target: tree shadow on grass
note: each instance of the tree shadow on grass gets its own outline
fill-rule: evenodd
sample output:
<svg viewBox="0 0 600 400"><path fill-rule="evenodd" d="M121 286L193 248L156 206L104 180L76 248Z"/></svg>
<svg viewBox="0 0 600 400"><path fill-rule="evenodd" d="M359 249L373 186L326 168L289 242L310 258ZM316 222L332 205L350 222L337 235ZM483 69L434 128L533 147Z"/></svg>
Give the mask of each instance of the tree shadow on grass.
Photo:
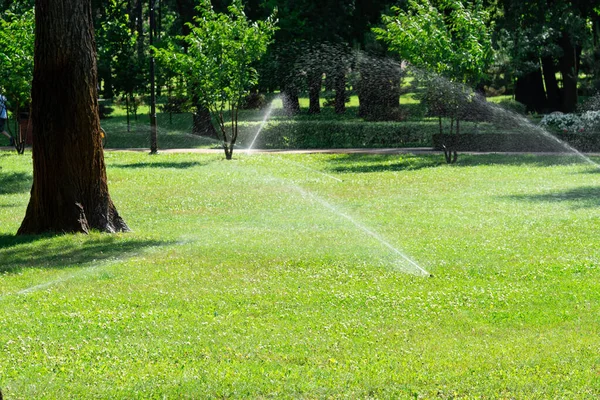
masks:
<svg viewBox="0 0 600 400"><path fill-rule="evenodd" d="M110 235L79 236L75 235L39 235L24 236L0 235L0 273L16 273L25 268L44 268L63 269L118 258L130 257L145 249L153 247L170 245L174 242L155 240L132 240L118 236Z"/></svg>
<svg viewBox="0 0 600 400"><path fill-rule="evenodd" d="M546 155L526 153L518 154L504 154L500 153L482 154L462 154L458 152L458 161L452 166L461 167L481 166L494 165L498 165L517 166L522 165L544 167L550 167L560 165L567 165L584 162L581 158L575 155L556 154Z"/></svg>
<svg viewBox="0 0 600 400"><path fill-rule="evenodd" d="M341 173L367 173L391 171L403 171L418 170L426 168L433 168L447 165L441 152L438 154L349 154L333 158L329 161L331 171ZM451 167L466 167L496 165L517 166L524 165L528 166L549 167L560 165L569 165L574 163L583 162L580 158L570 155L538 155L525 153L521 154L459 154L458 161Z"/></svg>
<svg viewBox="0 0 600 400"><path fill-rule="evenodd" d="M408 154L382 155L349 154L336 157L329 160L330 165L330 171L338 173L370 173L390 171L409 171L440 166L444 163L443 158L432 155L416 155Z"/></svg>
<svg viewBox="0 0 600 400"><path fill-rule="evenodd" d="M169 169L167 168L176 169L185 169L200 166L206 165L206 163L202 163L195 161L191 162L150 162L144 163L144 162L128 164L115 164L111 166L114 168L135 169L148 168L152 168Z"/></svg>
<svg viewBox="0 0 600 400"><path fill-rule="evenodd" d="M508 196L508 198L513 199L534 202L566 202L570 203L571 207L576 209L585 208L593 208L600 207L600 187L595 187L585 186L560 192L551 192L543 194L518 195Z"/></svg>
<svg viewBox="0 0 600 400"><path fill-rule="evenodd" d="M27 173L19 172L14 172L6 173L0 172L0 195L13 194L21 193L29 191L31 188L33 178L31 174Z"/></svg>

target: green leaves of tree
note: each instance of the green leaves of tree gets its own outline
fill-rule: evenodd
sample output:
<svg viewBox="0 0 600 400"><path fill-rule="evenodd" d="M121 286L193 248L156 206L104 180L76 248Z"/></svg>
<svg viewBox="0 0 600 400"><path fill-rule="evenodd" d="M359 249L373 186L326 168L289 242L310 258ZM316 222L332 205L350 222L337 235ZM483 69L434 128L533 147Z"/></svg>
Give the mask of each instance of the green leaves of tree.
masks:
<svg viewBox="0 0 600 400"><path fill-rule="evenodd" d="M228 13L216 13L208 0L202 0L198 9L199 15L190 26L190 34L182 38L187 46L187 52L173 44L165 49L156 49L156 57L166 66L177 70L188 79L193 96L199 99L197 103L208 108L219 121L220 130L226 152L234 144L237 137L237 111L250 89L258 84L258 74L253 64L264 55L276 29L273 15L263 21L250 22L244 13L241 0L234 0L228 8ZM230 110L231 129L229 134L225 126L224 112Z"/></svg>
<svg viewBox="0 0 600 400"><path fill-rule="evenodd" d="M408 0L408 5L406 10L395 7L391 9L397 14L393 16L383 16L384 28L374 28L377 38L384 41L405 60L415 66L447 77L453 80L464 83L476 83L483 77L492 59L491 29L489 25L489 16L479 1L473 2L442 0Z"/></svg>
<svg viewBox="0 0 600 400"><path fill-rule="evenodd" d="M20 15L7 11L0 19L0 92L6 95L16 110L27 108L30 100L33 71L34 43L34 13L32 9Z"/></svg>

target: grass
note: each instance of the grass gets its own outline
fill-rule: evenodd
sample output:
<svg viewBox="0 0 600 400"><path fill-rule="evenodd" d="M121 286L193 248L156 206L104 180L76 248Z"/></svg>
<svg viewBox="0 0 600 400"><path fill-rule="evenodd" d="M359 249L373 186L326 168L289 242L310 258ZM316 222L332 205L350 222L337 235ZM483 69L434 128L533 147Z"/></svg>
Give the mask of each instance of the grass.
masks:
<svg viewBox="0 0 600 400"><path fill-rule="evenodd" d="M600 266L598 248L600 173L570 157L480 155L462 156L454 167L443 164L439 156L311 155L239 155L229 163L220 155L106 153L112 199L134 232L118 235L13 236L24 214L31 180L31 157L0 152L0 386L6 399L56 398L380 398L389 399L442 398L592 399L600 396L599 359ZM411 265L359 227L364 227L408 255L436 277L426 278L411 273Z"/></svg>

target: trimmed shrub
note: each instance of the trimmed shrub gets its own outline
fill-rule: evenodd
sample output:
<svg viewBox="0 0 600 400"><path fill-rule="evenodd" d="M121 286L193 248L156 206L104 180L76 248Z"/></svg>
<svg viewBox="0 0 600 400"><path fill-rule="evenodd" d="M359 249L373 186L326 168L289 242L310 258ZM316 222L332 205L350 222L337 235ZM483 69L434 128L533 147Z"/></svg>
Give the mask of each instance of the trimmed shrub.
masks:
<svg viewBox="0 0 600 400"><path fill-rule="evenodd" d="M438 125L406 122L401 123L387 122L372 122L366 123L362 121L353 122L331 121L271 121L264 127L257 143L258 147L267 149L282 148L305 148L309 149L322 148L411 147L430 146L432 134ZM243 136L247 138L253 138L252 131L257 130L257 124L243 126L246 132Z"/></svg>
<svg viewBox="0 0 600 400"><path fill-rule="evenodd" d="M591 134L600 132L600 111L587 111L581 114L569 114L555 113L549 114L543 117L539 125L555 132L575 134Z"/></svg>

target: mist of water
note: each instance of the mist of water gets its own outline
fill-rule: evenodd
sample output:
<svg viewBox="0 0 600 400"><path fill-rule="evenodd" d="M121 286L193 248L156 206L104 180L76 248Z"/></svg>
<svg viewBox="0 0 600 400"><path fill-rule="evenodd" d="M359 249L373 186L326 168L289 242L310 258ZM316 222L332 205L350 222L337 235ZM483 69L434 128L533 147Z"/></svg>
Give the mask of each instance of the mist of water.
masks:
<svg viewBox="0 0 600 400"><path fill-rule="evenodd" d="M346 213L341 211L336 207L322 198L310 192L295 184L289 184L289 186L299 192L304 197L308 197L315 201L338 216L344 219L350 223L363 233L374 239L382 245L391 250L393 254L399 257L402 265L401 269L405 272L414 274L420 276L431 276L431 274L400 250L385 239L379 234Z"/></svg>
<svg viewBox="0 0 600 400"><path fill-rule="evenodd" d="M275 101L278 100L279 96L276 96L270 103L265 112L262 120L253 139L250 144L246 150L246 154L250 154L252 150L257 139L270 118L274 108Z"/></svg>
<svg viewBox="0 0 600 400"><path fill-rule="evenodd" d="M475 100L484 105L492 114L492 122L496 125L503 125L507 123L511 124L513 128L518 128L534 134L559 146L564 149L566 153L570 153L576 156L581 160L591 165L596 168L600 168L600 164L599 164L566 142L560 139L542 127L535 124L525 116L506 109L496 104Z"/></svg>

